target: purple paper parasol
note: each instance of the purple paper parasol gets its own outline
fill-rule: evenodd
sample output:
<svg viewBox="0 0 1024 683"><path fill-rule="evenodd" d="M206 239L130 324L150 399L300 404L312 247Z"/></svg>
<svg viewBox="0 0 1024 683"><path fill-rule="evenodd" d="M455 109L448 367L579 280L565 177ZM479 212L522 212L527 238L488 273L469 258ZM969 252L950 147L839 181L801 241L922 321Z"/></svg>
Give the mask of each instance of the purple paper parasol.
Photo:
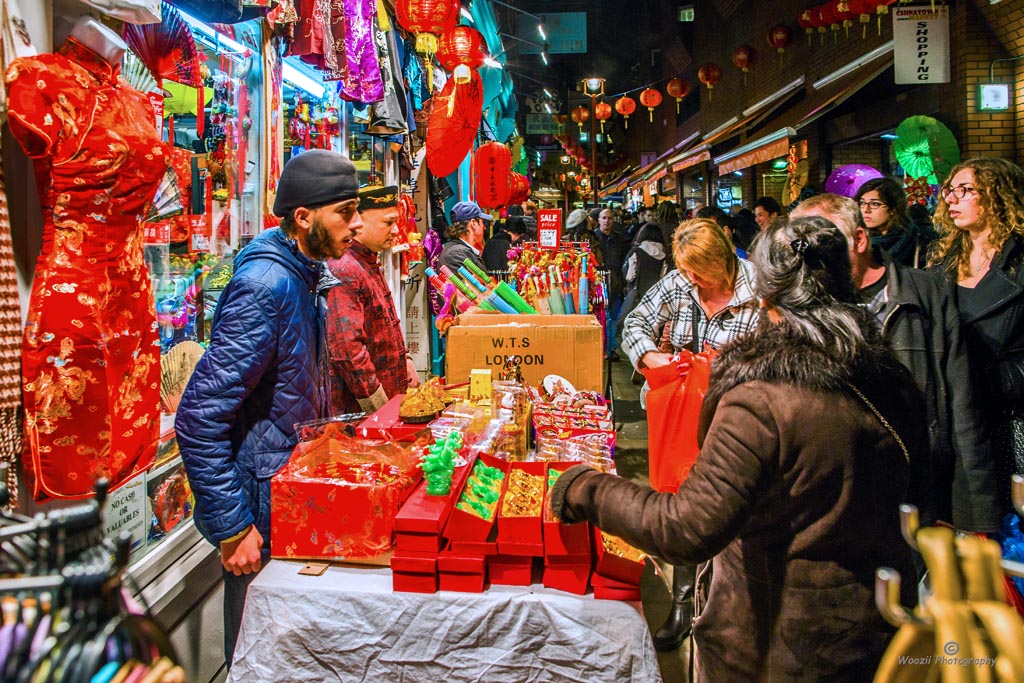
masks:
<svg viewBox="0 0 1024 683"><path fill-rule="evenodd" d="M848 164L839 167L832 172L828 178L825 186L827 192L851 198L855 196L861 185L870 179L881 178L882 174L871 166L860 164Z"/></svg>

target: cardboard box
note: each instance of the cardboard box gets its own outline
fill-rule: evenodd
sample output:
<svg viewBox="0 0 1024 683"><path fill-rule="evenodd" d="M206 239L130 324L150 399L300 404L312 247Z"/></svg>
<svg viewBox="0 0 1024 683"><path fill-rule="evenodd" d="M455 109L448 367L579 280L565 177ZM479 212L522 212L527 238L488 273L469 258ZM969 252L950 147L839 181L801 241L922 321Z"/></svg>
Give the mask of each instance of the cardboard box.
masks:
<svg viewBox="0 0 1024 683"><path fill-rule="evenodd" d="M604 391L603 332L601 326L594 315L537 315L465 314L458 317L458 324L449 329L447 340L447 365L446 376L449 383L465 382L473 369L501 369L510 355L521 357L521 366L525 380L533 386L539 386L546 375L554 373L566 378L579 390Z"/></svg>

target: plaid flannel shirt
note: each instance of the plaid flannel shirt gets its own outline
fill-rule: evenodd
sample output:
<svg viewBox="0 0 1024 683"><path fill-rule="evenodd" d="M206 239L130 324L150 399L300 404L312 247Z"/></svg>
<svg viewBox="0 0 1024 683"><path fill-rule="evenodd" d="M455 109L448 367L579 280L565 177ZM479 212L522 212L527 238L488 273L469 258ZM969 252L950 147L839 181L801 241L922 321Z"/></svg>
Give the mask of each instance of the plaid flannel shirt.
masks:
<svg viewBox="0 0 1024 683"><path fill-rule="evenodd" d="M327 301L327 339L332 375L332 414L360 412L358 399L368 398L381 386L389 397L406 391L408 384L406 350L400 322L395 310L390 290L383 276L377 255L356 241L342 259L330 261L328 267L341 283L329 290Z"/></svg>
<svg viewBox="0 0 1024 683"><path fill-rule="evenodd" d="M689 348L694 327L692 315L697 314L697 346L701 350L706 346L718 348L753 329L757 322L757 301L753 289L753 269L750 262L740 259L735 291L728 307L708 318L701 309L695 287L678 271L672 271L660 280L645 294L636 307L626 318L622 334L622 347L634 367L639 367L640 360L646 353L659 351L659 342L666 333L674 353Z"/></svg>

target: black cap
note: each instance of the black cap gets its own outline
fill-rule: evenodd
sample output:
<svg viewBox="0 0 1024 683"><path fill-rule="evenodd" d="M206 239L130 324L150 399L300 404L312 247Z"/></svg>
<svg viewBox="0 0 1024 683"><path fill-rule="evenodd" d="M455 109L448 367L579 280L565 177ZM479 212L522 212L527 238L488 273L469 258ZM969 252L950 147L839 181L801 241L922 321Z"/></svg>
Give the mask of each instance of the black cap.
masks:
<svg viewBox="0 0 1024 683"><path fill-rule="evenodd" d="M358 192L359 202L358 210L361 212L369 210L378 209L389 208L397 206L399 195L398 187L394 185L389 186L369 185L360 188Z"/></svg>
<svg viewBox="0 0 1024 683"><path fill-rule="evenodd" d="M357 197L358 183L355 166L348 158L338 153L325 150L309 150L291 158L285 165L278 183L273 212L277 217L285 217L298 208L303 207L312 209Z"/></svg>

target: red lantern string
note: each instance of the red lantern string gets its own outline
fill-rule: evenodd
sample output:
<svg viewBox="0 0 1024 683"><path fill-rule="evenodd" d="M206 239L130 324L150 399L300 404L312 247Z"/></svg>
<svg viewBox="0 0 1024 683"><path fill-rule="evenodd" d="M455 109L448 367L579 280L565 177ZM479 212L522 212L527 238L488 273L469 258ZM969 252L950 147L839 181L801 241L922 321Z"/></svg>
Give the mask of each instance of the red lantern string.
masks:
<svg viewBox="0 0 1024 683"><path fill-rule="evenodd" d="M744 44L736 48L732 54L732 61L734 65L742 70L744 87L747 85L747 75L750 66L754 61L756 57L756 52L752 46Z"/></svg>
<svg viewBox="0 0 1024 683"><path fill-rule="evenodd" d="M609 119L612 115L612 106L605 102L599 102L595 105L594 112L596 119L600 121L601 131L603 135L605 131L605 121Z"/></svg>
<svg viewBox="0 0 1024 683"><path fill-rule="evenodd" d="M680 113L680 103L689 93L691 87L689 81L676 77L669 80L666 86L666 92L671 96L675 98L677 115Z"/></svg>
<svg viewBox="0 0 1024 683"><path fill-rule="evenodd" d="M640 102L649 109L650 122L653 123L653 111L662 101L662 96L659 90L648 87L640 93Z"/></svg>
<svg viewBox="0 0 1024 683"><path fill-rule="evenodd" d="M707 86L708 91L709 101L712 101L713 89L714 85L720 82L722 75L722 70L720 66L715 63L708 62L701 65L698 70L698 79Z"/></svg>
<svg viewBox="0 0 1024 683"><path fill-rule="evenodd" d="M508 146L498 142L489 142L480 146L474 154L472 162L473 188L476 202L482 208L498 209L508 204L511 190L510 180L511 176L511 152Z"/></svg>
<svg viewBox="0 0 1024 683"><path fill-rule="evenodd" d="M624 127L628 129L628 117L635 112L636 106L636 101L627 96L624 96L615 102L615 110L625 118Z"/></svg>

